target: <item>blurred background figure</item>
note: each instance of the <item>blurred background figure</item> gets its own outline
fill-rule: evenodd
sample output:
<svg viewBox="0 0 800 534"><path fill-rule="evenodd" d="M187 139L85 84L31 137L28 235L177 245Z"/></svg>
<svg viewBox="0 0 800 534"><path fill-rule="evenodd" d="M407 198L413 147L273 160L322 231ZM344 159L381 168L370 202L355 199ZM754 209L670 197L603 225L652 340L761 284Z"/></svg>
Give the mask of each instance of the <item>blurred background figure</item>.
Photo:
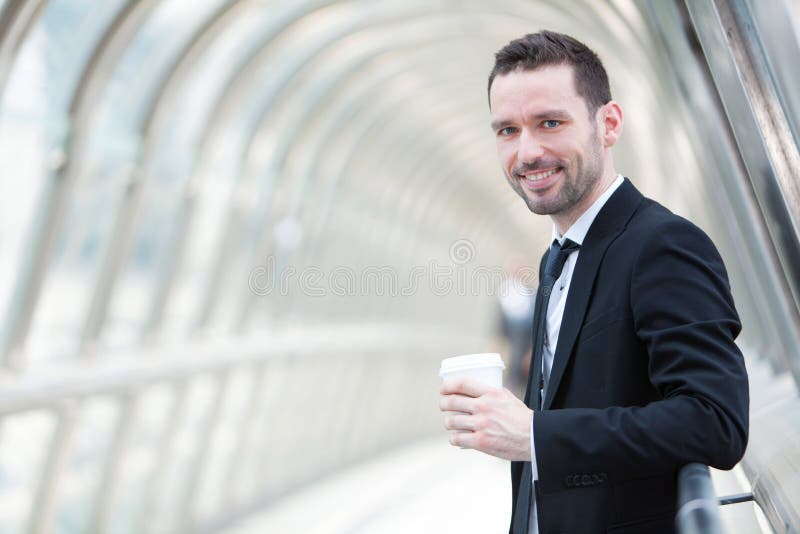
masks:
<svg viewBox="0 0 800 534"><path fill-rule="evenodd" d="M499 340L501 344L499 352L504 356L508 370L506 387L514 392L519 398L523 397L527 382L530 364L533 327L532 323L534 311L536 289L531 287L528 274L531 269L525 268L521 263L516 262L506 271L507 275L504 279L498 295L499 301L497 311L497 329Z"/></svg>

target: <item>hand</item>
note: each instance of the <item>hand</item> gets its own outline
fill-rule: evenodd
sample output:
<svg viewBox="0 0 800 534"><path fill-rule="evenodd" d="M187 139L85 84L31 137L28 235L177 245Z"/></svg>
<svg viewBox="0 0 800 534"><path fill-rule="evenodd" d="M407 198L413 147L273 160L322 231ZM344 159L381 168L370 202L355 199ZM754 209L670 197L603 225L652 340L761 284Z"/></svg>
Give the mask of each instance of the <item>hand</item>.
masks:
<svg viewBox="0 0 800 534"><path fill-rule="evenodd" d="M463 412L459 414L446 414L445 419L445 429L458 431L450 434L450 443L455 446L477 450L491 455L509 460L530 461L531 457L530 435L533 412L507 389L497 389L477 381L468 379L450 379L443 382L440 391L440 410L444 412Z"/></svg>

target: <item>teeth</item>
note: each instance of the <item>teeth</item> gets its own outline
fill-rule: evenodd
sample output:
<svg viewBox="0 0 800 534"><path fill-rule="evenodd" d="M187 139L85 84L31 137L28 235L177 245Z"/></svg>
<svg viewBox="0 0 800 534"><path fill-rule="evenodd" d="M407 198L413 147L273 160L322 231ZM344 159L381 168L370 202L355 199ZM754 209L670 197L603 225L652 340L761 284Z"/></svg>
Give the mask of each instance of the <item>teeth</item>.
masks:
<svg viewBox="0 0 800 534"><path fill-rule="evenodd" d="M548 177L557 172L557 168L552 170L541 173L524 176L527 180L534 181L539 181L544 179Z"/></svg>

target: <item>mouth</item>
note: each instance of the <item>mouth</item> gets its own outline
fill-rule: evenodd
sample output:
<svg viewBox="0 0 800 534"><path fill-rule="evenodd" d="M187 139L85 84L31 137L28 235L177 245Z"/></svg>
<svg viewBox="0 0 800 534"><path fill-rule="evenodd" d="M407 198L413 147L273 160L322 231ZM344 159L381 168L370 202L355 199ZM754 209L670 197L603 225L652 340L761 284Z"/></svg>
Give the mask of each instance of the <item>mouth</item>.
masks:
<svg viewBox="0 0 800 534"><path fill-rule="evenodd" d="M541 171L517 175L520 181L526 189L533 190L539 190L547 188L555 182L560 175L561 167L557 167Z"/></svg>

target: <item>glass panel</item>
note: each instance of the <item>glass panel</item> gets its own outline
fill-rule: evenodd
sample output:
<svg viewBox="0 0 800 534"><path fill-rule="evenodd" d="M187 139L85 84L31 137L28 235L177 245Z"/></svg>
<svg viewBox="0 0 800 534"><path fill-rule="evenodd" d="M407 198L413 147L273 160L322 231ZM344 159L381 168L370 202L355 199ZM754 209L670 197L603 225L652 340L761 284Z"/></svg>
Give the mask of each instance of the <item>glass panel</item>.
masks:
<svg viewBox="0 0 800 534"><path fill-rule="evenodd" d="M32 33L21 50L2 97L0 129L0 164L13 179L0 180L0 320L5 324L6 313L14 313L9 308L17 274L25 257L26 243L36 211L36 201L39 197L48 172L46 161L51 142L51 132L45 127L48 108L46 87L47 73L44 64L46 41L40 25Z"/></svg>
<svg viewBox="0 0 800 534"><path fill-rule="evenodd" d="M199 3L193 0L170 0L160 4L134 39L119 63L98 109L98 117L91 137L93 146L101 146L103 139L138 139L146 114L158 88L189 39L205 20L214 13L226 0L211 0ZM168 255L176 229L172 219L176 208L175 201L188 174L192 154L179 151L165 151L149 170L148 176L138 176L143 179L143 200L140 211L136 215L137 226L125 265L117 281L110 304L108 329L102 336L105 344L111 348L128 347L135 345L147 314L158 273L163 267L163 259Z"/></svg>
<svg viewBox="0 0 800 534"><path fill-rule="evenodd" d="M150 388L140 400L130 442L125 452L111 506L111 516L115 520L107 527L110 533L117 534L142 532L145 528L142 524L147 504L148 490L152 487L159 460L163 454L161 447L162 439L170 422L168 418L174 397L171 385L159 385Z"/></svg>
<svg viewBox="0 0 800 534"><path fill-rule="evenodd" d="M34 238L34 219L40 215L45 194L50 194L48 180L52 179L52 171L63 161L63 147L68 130L67 111L76 84L93 48L124 0L112 0L98 4L90 0L55 0L49 3L21 49L3 96L0 129L0 163L14 179L0 181L0 261L0 314L8 310L14 280L31 245L29 240ZM66 338L74 339L77 325L69 320L76 318L74 307L64 310L63 302L81 303L83 269L92 256L87 248L72 249L62 238L56 254L56 267L48 271L56 280L42 292L43 301L50 299L50 311L57 302L62 316L45 313L46 322L35 324L32 336L46 344L38 347L40 353L48 354L69 345L62 343Z"/></svg>
<svg viewBox="0 0 800 534"><path fill-rule="evenodd" d="M195 379L191 382L182 401L183 411L176 420L172 421L174 437L169 449L162 451L169 459L161 475L163 479L160 487L164 488L163 493L155 496L154 503L152 533L157 534L166 534L179 531L177 523L181 517L181 507L189 489L188 485L192 479L192 472L199 467L193 463L201 449L205 437L202 433L209 418L218 385L213 377L204 376Z"/></svg>
<svg viewBox="0 0 800 534"><path fill-rule="evenodd" d="M35 311L29 347L29 361L32 366L48 363L58 363L67 360L76 354L84 318L88 308L96 276L100 268L105 247L113 227L113 220L119 204L119 190L128 171L123 167L117 167L109 161L87 161L87 168L97 177L105 177L90 190L77 186L73 192L65 219L57 250L50 273L43 286L39 305Z"/></svg>
<svg viewBox="0 0 800 534"><path fill-rule="evenodd" d="M125 4L125 0L109 0L99 3L94 0L53 0L48 3L41 20L41 26L36 31L44 31L47 43L45 61L48 74L48 99L52 108L63 112L67 109L81 74L86 63L106 28Z"/></svg>
<svg viewBox="0 0 800 534"><path fill-rule="evenodd" d="M275 433L276 410L280 410L281 403L279 400L291 386L286 379L285 366L287 360L275 358L270 360L259 372L263 375L254 385L257 389L254 410L250 417L246 434L247 441L244 445L234 478L232 478L232 502L238 505L244 505L263 493L262 489L266 486L263 466L271 459L270 442L274 445L279 438Z"/></svg>
<svg viewBox="0 0 800 534"><path fill-rule="evenodd" d="M260 280L251 277L262 272L267 275L269 281L278 280L274 259L269 256L258 258L258 265L252 265L253 252L258 246L266 231L274 235L274 228L264 228L258 214L264 209L263 204L269 201L268 195L263 193L253 179L248 177L241 190L244 194L237 208L240 224L233 235L228 238L233 241L230 245L231 252L228 260L228 273L219 283L221 284L220 297L212 313L214 328L223 331L233 330L238 321L242 300L250 296L248 292L262 290L259 286ZM266 309L272 297L284 294L279 288L266 297L259 300L260 306ZM272 176L255 177L258 181L271 182L275 180Z"/></svg>
<svg viewBox="0 0 800 534"><path fill-rule="evenodd" d="M9 416L3 420L0 438L0 532L7 533L24 532L32 508L55 428L55 416L45 411L38 411Z"/></svg>
<svg viewBox="0 0 800 534"><path fill-rule="evenodd" d="M68 534L79 532L88 532L96 503L97 493L108 458L109 450L119 412L118 403L112 398L97 398L87 402L83 407L77 421L71 449L61 481L57 503L53 530L57 533Z"/></svg>
<svg viewBox="0 0 800 534"><path fill-rule="evenodd" d="M208 0L200 3L195 0L167 0L159 4L131 42L125 53L118 62L98 109L98 125L94 135L102 135L112 132L126 132L135 136L141 127L145 112L150 105L155 91L172 66L188 40L211 15L228 0Z"/></svg>
<svg viewBox="0 0 800 534"><path fill-rule="evenodd" d="M171 119L170 136L163 136L163 142L159 144L162 153L174 152L193 153L199 143L209 116L230 78L239 71L241 58L250 54L264 39L261 35L273 30L279 15L275 13L276 7L258 6L254 5L241 15L237 21L226 28L203 57L185 83L185 96L179 101ZM201 289L208 284L214 257L218 252L218 247L230 208L231 194L236 174L237 161L232 159L221 164L218 160L213 170L195 179L199 186L188 238L186 257L175 279L175 292L168 305L165 317L166 328L164 332L167 338L183 337L190 327L190 323L201 306L199 299L205 294Z"/></svg>
<svg viewBox="0 0 800 534"><path fill-rule="evenodd" d="M193 515L199 523L221 512L220 507L224 505L223 499L226 491L230 489L227 476L240 439L249 398L253 385L253 375L247 370L243 369L238 371L231 377L222 406L220 422L209 444L210 450L204 469Z"/></svg>

